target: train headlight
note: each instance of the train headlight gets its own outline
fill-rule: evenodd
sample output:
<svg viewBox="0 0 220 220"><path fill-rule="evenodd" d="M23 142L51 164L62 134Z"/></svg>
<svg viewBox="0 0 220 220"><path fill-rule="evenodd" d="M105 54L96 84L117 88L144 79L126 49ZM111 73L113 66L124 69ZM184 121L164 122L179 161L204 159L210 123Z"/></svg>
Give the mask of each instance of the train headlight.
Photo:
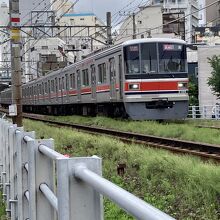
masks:
<svg viewBox="0 0 220 220"><path fill-rule="evenodd" d="M178 88L181 89L187 89L187 83L185 82L178 82Z"/></svg>
<svg viewBox="0 0 220 220"><path fill-rule="evenodd" d="M139 90L140 88L140 84L135 83L133 84L129 84L129 90Z"/></svg>

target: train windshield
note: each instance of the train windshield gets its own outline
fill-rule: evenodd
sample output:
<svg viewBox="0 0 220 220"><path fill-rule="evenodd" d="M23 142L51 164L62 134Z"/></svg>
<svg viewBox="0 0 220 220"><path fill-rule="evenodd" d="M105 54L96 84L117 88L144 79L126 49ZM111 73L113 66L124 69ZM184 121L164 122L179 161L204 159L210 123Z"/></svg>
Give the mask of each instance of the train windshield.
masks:
<svg viewBox="0 0 220 220"><path fill-rule="evenodd" d="M165 73L177 73L186 72L186 50L185 45L181 44L173 43L162 43L146 43L130 45L124 48L125 70L126 74L144 74Z"/></svg>
<svg viewBox="0 0 220 220"><path fill-rule="evenodd" d="M136 74L140 73L140 59L139 44L135 44L137 45L132 45L125 47L124 52L125 63L126 71L129 74Z"/></svg>
<svg viewBox="0 0 220 220"><path fill-rule="evenodd" d="M159 56L159 71L168 73L173 72L177 73L180 72L186 72L186 58L185 45L179 44L164 43L160 43L158 44Z"/></svg>
<svg viewBox="0 0 220 220"><path fill-rule="evenodd" d="M146 44L141 44L141 72L144 73L153 73L157 72L157 50L156 43L150 43Z"/></svg>

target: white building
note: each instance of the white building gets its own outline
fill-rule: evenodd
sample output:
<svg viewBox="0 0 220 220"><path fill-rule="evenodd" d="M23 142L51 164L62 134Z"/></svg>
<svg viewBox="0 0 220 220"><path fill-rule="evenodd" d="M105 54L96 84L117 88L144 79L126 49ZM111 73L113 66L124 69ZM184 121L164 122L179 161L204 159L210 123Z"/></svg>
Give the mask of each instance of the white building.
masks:
<svg viewBox="0 0 220 220"><path fill-rule="evenodd" d="M46 74L46 72L60 68L64 67L66 63L66 57L64 53L63 53L65 46L65 42L58 38L44 38L35 43L35 39L30 39L26 45L25 46L25 50L27 51L25 55L25 60L28 62L25 62L25 80L26 82L37 78Z"/></svg>
<svg viewBox="0 0 220 220"><path fill-rule="evenodd" d="M2 43L0 47L0 63L1 73L0 77L2 81L3 80L11 77L10 66L11 62L10 50L10 41L8 41L10 37L9 32L6 28L5 29L1 29L2 31L0 34L0 42L4 42L6 43ZM0 25L3 26L7 26L9 22L9 9L6 3L4 1L0 6Z"/></svg>
<svg viewBox="0 0 220 220"><path fill-rule="evenodd" d="M86 55L92 51L95 50L102 48L105 44L107 39L106 34L106 29L102 26L106 26L103 22L98 19L94 13L83 13L69 12L71 13L64 14L59 20L59 25L62 26L81 26L83 27L70 28L72 29L68 28L61 33L60 33L59 37L65 41L67 45L67 52L76 56L78 60L81 59L82 56Z"/></svg>
<svg viewBox="0 0 220 220"><path fill-rule="evenodd" d="M163 3L159 3L162 1L157 0L153 0L153 4L161 4L163 7L163 13L174 13L172 14L179 13L183 13L178 17L185 17L185 40L189 43L191 43L193 41L194 33L194 28L199 26L199 15L198 11L199 7L199 4L197 0L164 0Z"/></svg>
<svg viewBox="0 0 220 220"><path fill-rule="evenodd" d="M136 28L137 38L147 37L149 31L153 37L177 37L185 39L189 43L193 42L194 36L194 28L198 26L199 18L198 11L198 2L195 0L163 0L165 1L157 0L153 0L149 5L144 7L140 7L140 9L135 15L135 22ZM130 15L125 21L120 28L118 37L116 41L117 43L121 37L125 40L132 37L133 33L133 19Z"/></svg>
<svg viewBox="0 0 220 220"><path fill-rule="evenodd" d="M208 58L212 58L215 55L220 55L220 46L214 45L216 46L199 46L198 49L198 75L199 95L199 104L200 106L209 105L215 105L216 101L217 103L217 98L213 93L207 83L208 77L212 76L211 75L212 69L209 63L208 62Z"/></svg>
<svg viewBox="0 0 220 220"><path fill-rule="evenodd" d="M136 36L137 38L141 38L148 37L150 33L151 37L172 37L175 35L171 34L167 34L163 35L163 26L162 28L163 19L162 10L160 5L154 5L156 6L151 6L143 8L141 8L139 12L135 15L136 32ZM125 21L122 25L119 30L119 33L115 41L116 44L121 43L129 39L132 39L133 35L133 18L131 14ZM152 29L156 27L158 27L157 29L151 30Z"/></svg>

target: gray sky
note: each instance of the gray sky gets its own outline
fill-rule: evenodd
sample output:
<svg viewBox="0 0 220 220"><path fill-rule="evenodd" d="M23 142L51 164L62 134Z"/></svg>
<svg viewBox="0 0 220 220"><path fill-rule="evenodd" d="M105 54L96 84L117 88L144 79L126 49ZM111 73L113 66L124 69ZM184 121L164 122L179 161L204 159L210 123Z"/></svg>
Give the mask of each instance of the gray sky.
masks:
<svg viewBox="0 0 220 220"><path fill-rule="evenodd" d="M112 16L115 12L117 12L125 6L133 2L135 6L138 2L143 2L144 0L102 0L79 0L75 7L75 10L79 12L94 12L100 19L105 20L106 16L106 12L108 11L112 12ZM7 2L7 4L9 0L0 0L0 3L5 2ZM36 2L40 2L42 0L36 0ZM73 2L76 0L68 0Z"/></svg>
<svg viewBox="0 0 220 220"><path fill-rule="evenodd" d="M76 11L90 11L94 12L99 18L104 19L105 19L106 13L108 11L112 12L112 14L113 14L118 11L131 2L131 0L80 0L77 4L75 8Z"/></svg>

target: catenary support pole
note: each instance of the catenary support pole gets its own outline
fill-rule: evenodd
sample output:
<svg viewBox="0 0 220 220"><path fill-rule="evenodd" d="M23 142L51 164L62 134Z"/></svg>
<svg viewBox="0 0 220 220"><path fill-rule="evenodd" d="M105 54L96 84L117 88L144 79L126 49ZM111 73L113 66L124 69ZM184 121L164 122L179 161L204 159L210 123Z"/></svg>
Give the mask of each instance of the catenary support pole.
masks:
<svg viewBox="0 0 220 220"><path fill-rule="evenodd" d="M10 21L11 45L11 67L12 87L12 105L13 103L17 110L17 114L13 117L13 123L18 125L20 128L22 125L22 115L21 88L21 77L22 73L21 66L21 44L20 23L19 2L19 0L11 0L9 1Z"/></svg>

